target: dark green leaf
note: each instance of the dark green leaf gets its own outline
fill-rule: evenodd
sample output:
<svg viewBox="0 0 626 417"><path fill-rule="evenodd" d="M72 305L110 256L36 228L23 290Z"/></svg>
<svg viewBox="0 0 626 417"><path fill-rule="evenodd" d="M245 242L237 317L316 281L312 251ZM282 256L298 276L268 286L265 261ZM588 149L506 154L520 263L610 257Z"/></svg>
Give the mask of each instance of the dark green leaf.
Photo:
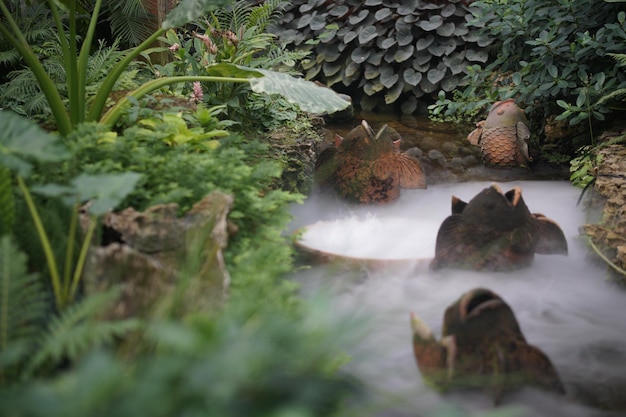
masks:
<svg viewBox="0 0 626 417"><path fill-rule="evenodd" d="M400 63L405 61L412 57L414 50L414 46L411 44L406 46L398 48L394 56L396 62Z"/></svg>
<svg viewBox="0 0 626 417"><path fill-rule="evenodd" d="M395 102L399 97L401 94L403 90L403 83L399 83L395 84L394 88L389 89L387 93L384 95L385 103L387 104L391 104Z"/></svg>
<svg viewBox="0 0 626 417"><path fill-rule="evenodd" d="M416 43L416 47L417 51L422 51L429 47L433 42L435 38L434 35L430 34L426 36L419 39Z"/></svg>
<svg viewBox="0 0 626 417"><path fill-rule="evenodd" d="M352 61L360 64L361 63L365 62L369 56L371 52L371 49L366 49L361 47L357 47L359 48L354 49L351 55L351 57Z"/></svg>
<svg viewBox="0 0 626 417"><path fill-rule="evenodd" d="M449 22L442 25L436 29L436 33L441 36L446 38L450 36L454 33L455 27L454 23L450 22Z"/></svg>
<svg viewBox="0 0 626 417"><path fill-rule="evenodd" d="M427 78L432 84L436 84L440 82L443 78L445 76L445 72L438 69L430 69L427 74Z"/></svg>
<svg viewBox="0 0 626 417"><path fill-rule="evenodd" d="M375 15L375 19L378 21L381 21L390 16L392 13L390 9L386 7L385 7L376 11Z"/></svg>
<svg viewBox="0 0 626 417"><path fill-rule="evenodd" d="M419 84L422 78L422 74L416 71L412 68L409 68L403 71L403 78L406 83L412 86L415 86Z"/></svg>
<svg viewBox="0 0 626 417"><path fill-rule="evenodd" d="M363 45L376 38L377 34L376 29L376 27L372 25L362 28L358 35L359 41L359 45Z"/></svg>
<svg viewBox="0 0 626 417"><path fill-rule="evenodd" d="M429 20L421 20L416 24L425 31L431 31L435 30L441 26L443 22L443 20L441 16L437 15L434 15L429 18Z"/></svg>
<svg viewBox="0 0 626 417"><path fill-rule="evenodd" d="M349 17L349 21L350 25L356 26L360 23L369 15L369 11L366 9L362 9L356 14L354 14Z"/></svg>

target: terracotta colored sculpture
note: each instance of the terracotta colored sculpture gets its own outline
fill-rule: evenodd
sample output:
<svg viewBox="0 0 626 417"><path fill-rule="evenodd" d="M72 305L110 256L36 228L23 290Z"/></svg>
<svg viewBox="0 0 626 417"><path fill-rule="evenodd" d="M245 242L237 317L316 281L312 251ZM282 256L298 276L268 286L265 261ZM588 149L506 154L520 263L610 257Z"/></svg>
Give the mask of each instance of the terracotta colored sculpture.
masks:
<svg viewBox="0 0 626 417"><path fill-rule="evenodd" d="M527 385L557 392L564 393L564 389L558 374L548 357L539 349L527 342L510 307L501 297L489 290L481 288L476 288L464 294L445 310L441 341L436 340L430 328L419 319L415 314L411 313L414 355L419 369L425 381L435 388L443 390L454 388L475 388L482 387L494 389L494 402L499 402L501 394L507 390Z"/></svg>
<svg viewBox="0 0 626 417"><path fill-rule="evenodd" d="M336 137L335 146L328 148L320 154L316 162L316 180L318 184L332 186L340 196L350 200L362 203L383 203L398 199L401 188L426 188L426 181L424 173L418 160L399 150L401 138L397 131L385 124L376 134L365 120L360 125L348 133L345 138Z"/></svg>
<svg viewBox="0 0 626 417"><path fill-rule="evenodd" d="M490 166L510 167L519 166L527 166L531 159L528 154L528 147L527 142L530 137L529 124L523 110L516 105L512 98L494 103L486 120L478 122L475 130L470 133L467 138L469 142L481 148L481 153L484 164Z"/></svg>
<svg viewBox="0 0 626 417"><path fill-rule="evenodd" d="M505 193L495 184L483 190L467 203L454 196L452 198L452 215L446 218L440 226L436 240L435 257L431 263L431 268L435 269L445 267L476 270L509 270L531 265L535 253L546 254L567 254L567 242L563 233L558 224L541 214L530 212L523 200L520 187L516 187Z"/></svg>

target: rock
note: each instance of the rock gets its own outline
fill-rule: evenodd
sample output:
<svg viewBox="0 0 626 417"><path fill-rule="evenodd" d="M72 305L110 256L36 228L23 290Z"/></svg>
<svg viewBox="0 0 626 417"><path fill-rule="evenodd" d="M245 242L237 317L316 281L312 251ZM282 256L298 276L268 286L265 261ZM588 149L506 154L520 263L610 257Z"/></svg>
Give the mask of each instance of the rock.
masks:
<svg viewBox="0 0 626 417"><path fill-rule="evenodd" d="M165 303L171 302L170 307L185 311L212 309L219 307L227 296L230 280L222 253L228 242L227 215L234 201L232 196L215 190L196 204L183 217L177 217L177 204L166 204L154 206L140 213L131 207L118 213L109 213L104 220L104 227L109 229L110 236L118 236L118 241L106 242L104 246L97 247L92 250L89 268L85 276L86 293L94 293L104 291L112 286L121 286L121 296L104 315L111 320L132 317L148 318ZM175 287L182 292L175 297L167 297ZM197 277L186 281L181 286L181 280Z"/></svg>
<svg viewBox="0 0 626 417"><path fill-rule="evenodd" d="M583 234L590 238L596 248L616 266L622 270L626 270L626 257L624 249L626 245L626 146L615 144L601 148L598 152L599 163L597 170L596 178L593 188L594 198L587 202L587 211L601 210L602 214L597 223L583 225ZM626 284L626 276L619 273L613 268L609 268L609 272Z"/></svg>

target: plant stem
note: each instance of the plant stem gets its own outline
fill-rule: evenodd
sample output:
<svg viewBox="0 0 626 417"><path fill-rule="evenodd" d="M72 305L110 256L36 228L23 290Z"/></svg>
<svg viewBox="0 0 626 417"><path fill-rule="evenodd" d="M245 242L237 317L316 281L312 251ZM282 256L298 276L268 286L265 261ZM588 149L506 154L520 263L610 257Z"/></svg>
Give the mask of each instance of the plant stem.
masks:
<svg viewBox="0 0 626 417"><path fill-rule="evenodd" d="M83 242L77 263L75 268L71 287L69 293L69 300L73 300L75 296L76 292L84 267L87 255L90 245L97 223L97 222L94 216L90 216L88 229Z"/></svg>
<svg viewBox="0 0 626 417"><path fill-rule="evenodd" d="M85 121L97 121L101 118L105 105L107 99L115 84L123 72L134 59L138 56L162 35L166 31L162 28L158 30L142 43L133 49L116 65L113 68L102 83L98 92L94 98L92 105Z"/></svg>
<svg viewBox="0 0 626 417"><path fill-rule="evenodd" d="M63 273L63 293L68 294L70 290L70 278L72 270L72 266L74 253L74 249L76 232L78 221L78 210L75 208L72 212L67 242L66 252L65 265Z"/></svg>
<svg viewBox="0 0 626 417"><path fill-rule="evenodd" d="M86 115L85 104L86 80L88 68L88 61L95 31L100 11L102 0L97 0L94 7L86 36L81 48L78 60L78 87L81 98L78 103L80 115L80 120L84 121Z"/></svg>
<svg viewBox="0 0 626 417"><path fill-rule="evenodd" d="M100 123L106 125L113 126L121 116L125 106L128 102L128 97L131 96L138 99L151 92L170 84L199 81L202 82L220 82L247 83L251 81L247 78L226 77L214 76L175 76L173 77L166 77L153 80L146 83L123 98L117 103L100 119Z"/></svg>
<svg viewBox="0 0 626 417"><path fill-rule="evenodd" d="M47 262L58 311L61 311L65 306L65 301L61 289L61 284L55 257L50 244L48 237L30 193L21 176L17 175L17 179L18 185L24 196L30 213L36 228Z"/></svg>
<svg viewBox="0 0 626 417"><path fill-rule="evenodd" d="M6 7L3 0L0 0L0 8L9 26L14 33L13 35L4 25L0 25L0 33L18 52L32 71L36 78L49 104L57 125L58 131L65 136L72 130L72 125L70 119L60 95L54 83L33 51Z"/></svg>

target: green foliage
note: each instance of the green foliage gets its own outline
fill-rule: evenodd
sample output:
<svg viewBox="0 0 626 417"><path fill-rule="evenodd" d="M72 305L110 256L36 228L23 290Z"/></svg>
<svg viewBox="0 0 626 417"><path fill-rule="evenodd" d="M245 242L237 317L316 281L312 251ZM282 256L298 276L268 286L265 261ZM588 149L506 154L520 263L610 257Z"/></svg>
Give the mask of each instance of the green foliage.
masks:
<svg viewBox="0 0 626 417"><path fill-rule="evenodd" d="M358 386L354 381L336 370L343 360L339 352L355 340L354 323L333 321L319 309L309 309L298 319L277 314L252 317L233 312L219 320L212 320L203 315L189 317L185 323L156 322L150 328L146 338L157 347L129 364L106 352L95 352L80 363L78 367L56 378L0 391L0 415L56 416L114 415L119 417L143 415L158 416L185 415L223 416L298 416L307 417L336 415L343 401L356 398Z"/></svg>
<svg viewBox="0 0 626 417"><path fill-rule="evenodd" d="M78 220L77 210L73 210L73 214L70 222L64 269L58 267L57 257L42 218L24 178L31 173L34 163L58 162L67 157L66 149L57 137L46 132L31 122L9 111L0 111L0 121L5 128L5 133L0 139L2 150L0 154L0 166L16 172L17 185L23 197L34 224L44 253L57 308L60 311L67 307L76 297L78 285L81 278L89 244L96 225L96 218L106 211L115 207L133 188L138 179L138 175L130 172L113 175L90 176L83 174L63 179L71 185L45 183L36 188L39 192L53 198L63 198L64 202L71 207L90 200L90 205L86 211L91 220L79 250L78 259L74 265L74 250Z"/></svg>
<svg viewBox="0 0 626 417"><path fill-rule="evenodd" d="M448 108L438 113L450 114L458 110L470 115L472 109L482 111L485 103L474 100L475 96L489 98L491 102L513 96L531 117L546 118L551 115L559 115L558 119L568 119L571 125L592 119L603 120L610 109L601 98L617 89L626 88L626 77L619 71L608 55L623 50L626 33L625 13L619 11L619 6L602 1L590 3L583 0L548 2L537 0L515 0L506 2L476 1L471 4L475 7L474 16L468 25L483 28L481 34L499 39L498 43L492 46L491 58L485 67L478 67L466 77L467 88L450 103L440 100L433 109Z"/></svg>
<svg viewBox="0 0 626 417"><path fill-rule="evenodd" d="M296 102L304 111L323 112L331 112L337 109L318 109L306 102L311 92L315 102L319 100L316 90L295 94L291 93L301 85L298 79L285 74L296 75L295 66L307 53L288 51L277 42L276 36L266 31L267 25L281 13L278 0L267 1L252 7L246 0L233 2L227 7L219 9L206 18L196 21L193 29L173 31L168 31L163 41L170 46L174 60L165 66L155 66L155 71L161 74L175 75L179 74L210 75L226 77L241 76L249 77L251 85L239 83L203 83L204 99L208 105L226 104L228 116L241 121L245 130L254 130L268 125L278 115L296 114ZM254 69L262 74L236 74L231 71L223 72L224 65L211 69L209 65L227 63ZM287 99L266 96L259 93L278 94ZM347 104L337 100L338 106L345 108ZM190 94L188 85L181 93ZM266 90L265 83L271 83L273 87ZM261 77L264 81L259 83L257 77Z"/></svg>
<svg viewBox="0 0 626 417"><path fill-rule="evenodd" d="M289 221L288 204L302 200L302 196L277 189L276 184L282 173L280 163L269 158L268 145L255 141L247 141L240 135L231 135L218 141L209 138L208 144L201 139L212 132L196 127L188 128L188 134L197 136L177 145L163 140L163 132L170 132L181 120L152 114L148 120L159 120L159 129L146 129L141 119L117 136L100 124L82 124L65 140L73 158L45 173L38 181L66 183L80 172L91 175L119 174L131 170L142 175L134 190L120 203L119 207L133 207L139 211L159 203L178 203L182 213L213 190L220 190L235 196L235 204L228 218L239 228L226 250L227 263L232 276L233 298L240 288L243 294L250 294L251 302L256 305L269 301L289 305L295 302L294 285L278 279L279 275L291 270L293 250L281 232ZM269 294L266 298L258 297L260 292Z"/></svg>
<svg viewBox="0 0 626 417"><path fill-rule="evenodd" d="M69 134L75 125L86 120L99 120L110 92L122 74L134 59L168 29L176 25L183 25L211 9L219 6L222 0L208 0L200 1L184 0L169 14L162 27L138 46L126 52L123 57L106 76L89 107L86 106L86 82L90 54L96 26L99 17L102 0L96 0L90 19L88 28L82 40L82 46L78 46L80 35L77 30L78 9L77 1L67 1L67 11L68 31L62 18L59 6L54 2L48 3L61 47L61 56L63 60L63 71L67 77L64 85L58 85L47 71L40 58L34 52L4 0L0 0L0 10L5 19L0 26L0 33L17 51L32 71L48 103L60 133L64 135ZM62 93L63 88L67 90L68 110L64 105Z"/></svg>
<svg viewBox="0 0 626 417"><path fill-rule="evenodd" d="M0 165L0 236L4 235L11 232L15 223L15 201L13 193L12 177L11 172L6 168Z"/></svg>
<svg viewBox="0 0 626 417"><path fill-rule="evenodd" d="M584 146L577 151L578 156L574 158L570 161L570 180L574 186L584 188L592 182L595 178L595 172L601 160L593 150L591 146Z"/></svg>
<svg viewBox="0 0 626 417"><path fill-rule="evenodd" d="M80 301L56 316L51 310L48 295L39 275L27 273L27 258L8 235L0 239L0 318L0 386L15 385L34 377L48 374L55 369L66 360L75 360L94 346L102 346L111 343L115 338L138 327L136 319L116 322L102 322L95 319L117 294L116 290L99 294Z"/></svg>
<svg viewBox="0 0 626 417"><path fill-rule="evenodd" d="M626 135L620 135L595 145L586 145L577 150L577 156L570 161L570 181L575 185L583 188L590 184L596 177L598 168L602 161L599 152L602 148L615 144L623 144L626 140Z"/></svg>
<svg viewBox="0 0 626 417"><path fill-rule="evenodd" d="M4 385L17 378L20 372L20 364L24 363L27 358L27 353L32 350L36 338L40 336L41 329L45 322L45 316L48 312L48 305L47 293L38 275L28 273L26 266L27 259L24 253L20 252L10 236L5 235L0 238L0 362L0 385Z"/></svg>
<svg viewBox="0 0 626 417"><path fill-rule="evenodd" d="M366 2L351 0L332 2L297 0L290 3L281 19L272 30L287 45L299 51L312 52L313 56L302 64L307 79L316 79L331 87L347 90L364 110L385 109L396 103L404 113L413 113L417 109L418 101L431 98L440 88L449 93L466 84L463 80L468 66L478 63L485 63L487 59L486 47L495 39L488 34L481 34L478 28L465 25L474 8L459 0L445 1L382 2L378 1Z"/></svg>

